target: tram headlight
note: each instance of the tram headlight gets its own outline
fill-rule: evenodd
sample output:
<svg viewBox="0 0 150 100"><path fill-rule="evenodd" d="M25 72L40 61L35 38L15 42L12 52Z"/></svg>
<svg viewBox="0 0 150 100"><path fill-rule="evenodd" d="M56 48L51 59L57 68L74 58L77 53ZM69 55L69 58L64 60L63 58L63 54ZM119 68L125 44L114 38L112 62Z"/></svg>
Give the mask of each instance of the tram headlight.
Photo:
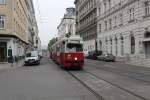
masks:
<svg viewBox="0 0 150 100"><path fill-rule="evenodd" d="M78 58L77 57L74 58L77 62Z"/></svg>

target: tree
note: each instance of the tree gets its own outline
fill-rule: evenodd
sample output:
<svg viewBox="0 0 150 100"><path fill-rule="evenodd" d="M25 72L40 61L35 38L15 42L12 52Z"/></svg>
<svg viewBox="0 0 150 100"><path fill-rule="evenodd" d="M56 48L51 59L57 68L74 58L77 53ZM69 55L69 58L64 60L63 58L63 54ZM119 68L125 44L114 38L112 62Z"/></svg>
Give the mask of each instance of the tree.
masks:
<svg viewBox="0 0 150 100"><path fill-rule="evenodd" d="M58 40L58 38L52 38L49 42L48 46L48 50L51 51L51 46L57 42Z"/></svg>

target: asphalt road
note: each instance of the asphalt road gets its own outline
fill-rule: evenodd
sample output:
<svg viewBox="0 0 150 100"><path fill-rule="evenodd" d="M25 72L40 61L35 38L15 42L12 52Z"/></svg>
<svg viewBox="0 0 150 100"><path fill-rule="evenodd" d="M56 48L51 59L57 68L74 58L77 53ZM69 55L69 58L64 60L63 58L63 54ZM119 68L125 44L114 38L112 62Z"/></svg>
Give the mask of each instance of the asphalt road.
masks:
<svg viewBox="0 0 150 100"><path fill-rule="evenodd" d="M133 66L118 62L105 62L93 60L85 60L85 64L84 69L83 71L70 71L68 72L62 69L57 65L55 64L50 60L46 58L44 58L39 66L25 66L18 68L12 69L5 71L0 72L0 100L97 100L96 95L102 99L100 100L150 100L150 68ZM72 75L70 74L69 73L72 73ZM89 89L86 88L88 87Z"/></svg>
<svg viewBox="0 0 150 100"><path fill-rule="evenodd" d="M39 66L26 66L14 69L9 70L2 73L0 73L0 100L97 100L95 96L90 92L82 85L70 75L65 71L49 60L44 58Z"/></svg>

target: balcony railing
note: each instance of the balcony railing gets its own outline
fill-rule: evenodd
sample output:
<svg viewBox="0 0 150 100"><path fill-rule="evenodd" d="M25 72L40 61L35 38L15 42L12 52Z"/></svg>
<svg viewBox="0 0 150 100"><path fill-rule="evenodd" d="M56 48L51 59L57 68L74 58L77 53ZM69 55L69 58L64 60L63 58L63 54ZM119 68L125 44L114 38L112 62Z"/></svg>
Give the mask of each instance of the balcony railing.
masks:
<svg viewBox="0 0 150 100"><path fill-rule="evenodd" d="M82 25L81 26L80 30L84 29L85 28L90 27L92 25L96 24L96 18L93 19L87 23Z"/></svg>

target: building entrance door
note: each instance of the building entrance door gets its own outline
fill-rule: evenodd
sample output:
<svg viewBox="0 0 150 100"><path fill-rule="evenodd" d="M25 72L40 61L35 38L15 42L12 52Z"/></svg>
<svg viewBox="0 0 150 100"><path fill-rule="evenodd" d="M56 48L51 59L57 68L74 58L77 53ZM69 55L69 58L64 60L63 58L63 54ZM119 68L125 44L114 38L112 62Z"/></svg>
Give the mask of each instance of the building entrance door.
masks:
<svg viewBox="0 0 150 100"><path fill-rule="evenodd" d="M0 62L7 62L7 43L5 42L0 42Z"/></svg>
<svg viewBox="0 0 150 100"><path fill-rule="evenodd" d="M145 53L147 58L150 58L150 41L149 41L145 43Z"/></svg>

